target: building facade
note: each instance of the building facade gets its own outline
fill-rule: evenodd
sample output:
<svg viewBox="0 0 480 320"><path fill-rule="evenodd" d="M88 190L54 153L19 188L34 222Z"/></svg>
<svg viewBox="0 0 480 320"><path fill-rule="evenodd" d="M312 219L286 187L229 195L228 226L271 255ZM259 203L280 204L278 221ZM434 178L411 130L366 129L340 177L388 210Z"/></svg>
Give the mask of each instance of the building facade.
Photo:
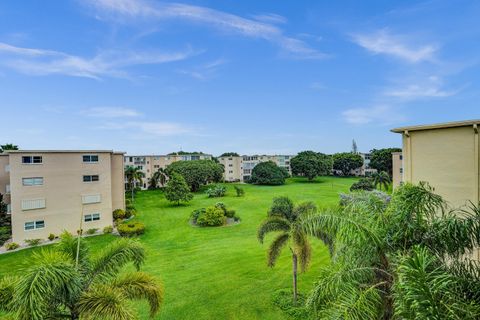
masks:
<svg viewBox="0 0 480 320"><path fill-rule="evenodd" d="M443 196L445 200L455 207L467 205L469 201L477 204L480 199L480 159L479 152L480 148L479 133L480 120L471 120L430 125L405 127L393 129L393 132L402 134L403 148L403 181L414 183L425 181L435 188L435 192Z"/></svg>
<svg viewBox="0 0 480 320"><path fill-rule="evenodd" d="M350 174L356 176L369 176L377 172L377 170L370 167L370 163L371 155L370 153L357 153L362 157L363 161L363 165L361 167L354 170L351 170Z"/></svg>
<svg viewBox="0 0 480 320"><path fill-rule="evenodd" d="M5 199L10 211L12 223L12 237L14 242L21 243L27 239L45 239L51 234L59 236L64 230L75 234L79 230L81 224L83 230L92 229L100 229L113 225L112 210L125 208L125 199L123 159L123 153L102 150L80 151L57 151L21 150L19 151L9 151L0 156L0 191L7 193Z"/></svg>
<svg viewBox="0 0 480 320"><path fill-rule="evenodd" d="M292 155L245 155L241 156L232 156L220 157L218 158L219 162L223 165L225 169L224 176L225 181L230 182L241 182L248 181L250 178L254 167L260 163L264 162L271 161L275 163L280 167L284 168L291 174L290 160L295 156Z"/></svg>
<svg viewBox="0 0 480 320"><path fill-rule="evenodd" d="M401 152L393 152L392 155L392 178L393 188L395 188L399 186L403 183L403 153Z"/></svg>

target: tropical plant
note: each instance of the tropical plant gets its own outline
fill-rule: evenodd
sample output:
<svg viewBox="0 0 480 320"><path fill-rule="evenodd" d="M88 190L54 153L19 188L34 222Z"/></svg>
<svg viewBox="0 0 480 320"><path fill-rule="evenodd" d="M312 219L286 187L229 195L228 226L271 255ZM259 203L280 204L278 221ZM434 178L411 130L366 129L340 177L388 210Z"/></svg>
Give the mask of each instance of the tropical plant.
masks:
<svg viewBox="0 0 480 320"><path fill-rule="evenodd" d="M149 189L156 189L162 186L165 186L167 179L167 175L165 169L161 168L158 169L158 170L154 172L152 176L149 180L148 185L149 183Z"/></svg>
<svg viewBox="0 0 480 320"><path fill-rule="evenodd" d="M192 192L198 191L201 186L222 181L224 171L224 167L220 164L212 160L196 160L194 161L178 161L171 164L166 168L167 175L171 178L174 172L181 175L189 186Z"/></svg>
<svg viewBox="0 0 480 320"><path fill-rule="evenodd" d="M14 242L10 242L5 245L7 251L15 250L19 248L20 246L19 244ZM1 307L0 305L0 309L1 311ZM1 294L0 292L0 297L1 295ZM1 288L0 291L1 292Z"/></svg>
<svg viewBox="0 0 480 320"><path fill-rule="evenodd" d="M144 234L145 230L145 226L143 223L136 221L138 222L132 221L134 222L130 222L122 223L117 226L117 230L119 234L123 237L135 237Z"/></svg>
<svg viewBox="0 0 480 320"><path fill-rule="evenodd" d="M319 278L307 301L307 305L317 318L326 319L478 319L480 315L480 273L477 262L468 258L480 244L480 208L474 205L468 212L448 209L442 198L434 193L427 183L416 185L406 184L398 188L388 204L374 192L353 193L342 207L327 210L303 220L303 231L314 236L320 230L332 238L333 246L331 264L321 269Z"/></svg>
<svg viewBox="0 0 480 320"><path fill-rule="evenodd" d="M210 226L220 226L225 225L226 222L225 211L218 207L212 206L213 207L208 207L204 210L206 211L201 211L196 220L196 224L199 226L205 227Z"/></svg>
<svg viewBox="0 0 480 320"><path fill-rule="evenodd" d="M339 171L346 176L350 175L352 171L362 167L363 163L363 158L358 154L348 152L343 153L338 153L333 155L333 169Z"/></svg>
<svg viewBox="0 0 480 320"><path fill-rule="evenodd" d="M301 272L305 272L311 260L311 248L309 240L302 227L302 219L306 216L315 212L316 208L314 204L309 202L303 203L297 206L287 197L279 197L274 199L266 220L263 221L258 230L257 235L258 240L263 244L265 240L266 235L271 232L280 232L271 243L268 250L267 257L267 263L269 267L274 267L281 252L284 247L288 246L292 255L292 264L293 268L292 272L293 280L293 300L296 304L298 293L297 282L298 264L300 264Z"/></svg>
<svg viewBox="0 0 480 320"><path fill-rule="evenodd" d="M28 246L33 247L37 246L43 241L40 239L25 239L24 241Z"/></svg>
<svg viewBox="0 0 480 320"><path fill-rule="evenodd" d="M213 185L207 189L205 193L211 198L214 197L224 197L226 193L227 189L225 186L221 185Z"/></svg>
<svg viewBox="0 0 480 320"><path fill-rule="evenodd" d="M370 156L371 154L369 166L374 169L375 169L379 172L386 171L391 177L393 170L393 165L392 152L400 152L403 150L399 148L386 148L384 149L374 149L370 151Z"/></svg>
<svg viewBox="0 0 480 320"><path fill-rule="evenodd" d="M367 177L368 178L362 178L358 181L351 185L353 186L350 187L350 191L356 191L360 190L367 191L371 191L376 188L375 187L373 180L371 178Z"/></svg>
<svg viewBox="0 0 480 320"><path fill-rule="evenodd" d="M245 191L244 189L240 187L235 185L234 188L236 192L236 196L239 197L243 197L245 195Z"/></svg>
<svg viewBox="0 0 480 320"><path fill-rule="evenodd" d="M10 143L7 144L1 145L0 146L0 153L3 153L4 151L13 150L19 150L18 146Z"/></svg>
<svg viewBox="0 0 480 320"><path fill-rule="evenodd" d="M383 171L384 172L380 172L374 173L371 177L374 187L377 188L379 187L380 190L384 190L387 191L391 182L391 179L388 173Z"/></svg>
<svg viewBox="0 0 480 320"><path fill-rule="evenodd" d="M296 156L291 159L290 164L292 171L293 175L298 175L307 177L310 182L317 176L323 175L327 175L331 173L332 166L332 162L330 157L324 154L311 151L303 151Z"/></svg>
<svg viewBox="0 0 480 320"><path fill-rule="evenodd" d="M282 185L285 183L285 179L289 177L288 171L284 168L280 167L272 161L266 161L268 162L263 162L256 165L252 171L251 177L248 182L252 184L265 185Z"/></svg>
<svg viewBox="0 0 480 320"><path fill-rule="evenodd" d="M135 190L137 183L142 183L142 179L143 179L145 175L144 174L138 167L132 166L127 166L125 169L125 176L127 180L128 185L130 186L131 196L131 200L133 203Z"/></svg>
<svg viewBox="0 0 480 320"><path fill-rule="evenodd" d="M80 242L70 234L63 233L59 244L52 249L35 252L32 256L32 261L20 276L7 276L0 279L0 311L10 314L14 319L23 320L66 319L100 319L123 320L135 318L135 313L129 300L146 300L149 304L151 318L159 312L163 297L163 290L158 281L149 274L139 271L145 260L145 253L143 247L138 242L128 239L121 239L112 243L95 256L91 256L84 242ZM132 264L137 270L132 272L121 272L128 264ZM77 256L77 244L80 243L80 249Z"/></svg>
<svg viewBox="0 0 480 320"><path fill-rule="evenodd" d="M178 206L182 202L188 202L193 199L193 195L190 191L190 187L187 184L185 180L181 175L176 173L172 173L168 182L165 188L165 197L168 201L175 202Z"/></svg>

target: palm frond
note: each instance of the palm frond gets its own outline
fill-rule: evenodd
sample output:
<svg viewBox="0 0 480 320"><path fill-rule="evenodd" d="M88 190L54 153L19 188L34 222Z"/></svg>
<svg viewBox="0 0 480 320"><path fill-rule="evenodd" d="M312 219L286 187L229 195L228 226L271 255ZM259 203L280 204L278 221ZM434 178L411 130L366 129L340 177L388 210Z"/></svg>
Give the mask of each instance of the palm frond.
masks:
<svg viewBox="0 0 480 320"><path fill-rule="evenodd" d="M294 250L298 257L301 270L301 272L305 272L311 260L311 247L308 238L304 232L298 228L294 228L296 229L292 232L292 236Z"/></svg>
<svg viewBox="0 0 480 320"><path fill-rule="evenodd" d="M274 239L274 240L270 245L268 251L268 265L269 267L273 267L275 265L278 258L280 254L282 249L284 248L287 243L289 239L289 234L287 233L282 233Z"/></svg>
<svg viewBox="0 0 480 320"><path fill-rule="evenodd" d="M78 237L74 237L71 233L64 231L60 236L60 241L55 248L60 252L64 253L72 261L76 261L76 258L78 246ZM88 256L89 252L85 241L80 241L79 256L79 264L82 270L88 267Z"/></svg>
<svg viewBox="0 0 480 320"><path fill-rule="evenodd" d="M10 276L5 276L7 277L0 278L0 311L6 312L10 312L14 310L12 303L14 297L14 293L15 287L20 278L16 277Z"/></svg>
<svg viewBox="0 0 480 320"><path fill-rule="evenodd" d="M77 309L82 319L93 320L130 320L135 318L135 317L127 302L127 298L122 290L118 290L104 285L96 285L82 294L77 305Z"/></svg>
<svg viewBox="0 0 480 320"><path fill-rule="evenodd" d="M272 216L263 221L259 228L257 232L257 237L260 243L263 243L266 234L270 232L277 232L275 231L288 232L290 229L290 222L284 218L275 216Z"/></svg>
<svg viewBox="0 0 480 320"><path fill-rule="evenodd" d="M144 299L148 301L150 308L150 316L153 317L159 312L163 299L163 289L159 282L155 278L148 274L142 272L126 273L120 278L116 279L112 282L111 286L119 290L129 299Z"/></svg>

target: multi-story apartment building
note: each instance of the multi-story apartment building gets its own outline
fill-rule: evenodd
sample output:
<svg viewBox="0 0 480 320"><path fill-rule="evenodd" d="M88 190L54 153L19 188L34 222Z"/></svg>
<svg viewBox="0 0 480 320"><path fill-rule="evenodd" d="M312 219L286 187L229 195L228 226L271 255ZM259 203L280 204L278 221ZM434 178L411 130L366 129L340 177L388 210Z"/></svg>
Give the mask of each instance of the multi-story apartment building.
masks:
<svg viewBox="0 0 480 320"><path fill-rule="evenodd" d="M74 234L79 230L81 224L83 230L96 228L100 229L112 225L112 210L125 208L124 198L125 194L124 185L123 153L102 150L74 151L21 150L19 151L9 151L0 155L0 193L7 193L5 199L9 207L12 223L12 236L14 242L20 243L27 239L46 239L50 234L59 235L65 230Z"/></svg>
<svg viewBox="0 0 480 320"><path fill-rule="evenodd" d="M229 182L239 182L248 181L250 178L254 167L262 162L273 161L279 166L285 168L291 175L290 159L295 156L291 155L245 155L243 156L228 156L219 158L219 162L223 165L225 169L224 176L225 180Z"/></svg>
<svg viewBox="0 0 480 320"><path fill-rule="evenodd" d="M395 188L401 185L403 181L403 153L401 152L393 152L392 155L392 176L393 188Z"/></svg>
<svg viewBox="0 0 480 320"><path fill-rule="evenodd" d="M370 153L357 153L362 157L363 161L363 165L361 167L354 170L351 170L350 174L356 176L368 176L373 174L377 172L377 170L370 167L370 163L371 155Z"/></svg>
<svg viewBox="0 0 480 320"><path fill-rule="evenodd" d="M393 132L402 134L403 148L403 181L414 183L426 180L435 190L439 194L453 206L463 206L469 202L478 203L480 199L480 145L479 132L480 120L472 120L428 125L414 126L392 129ZM394 180L394 184L399 184L398 180Z"/></svg>
<svg viewBox="0 0 480 320"><path fill-rule="evenodd" d="M139 168L143 172L144 176L140 185L138 186L142 189L147 189L149 180L156 171L161 168L165 169L169 164L179 161L206 160L211 160L213 156L209 154L197 153L193 153L191 154L180 154L158 155L128 155L124 156L124 167L133 166Z"/></svg>

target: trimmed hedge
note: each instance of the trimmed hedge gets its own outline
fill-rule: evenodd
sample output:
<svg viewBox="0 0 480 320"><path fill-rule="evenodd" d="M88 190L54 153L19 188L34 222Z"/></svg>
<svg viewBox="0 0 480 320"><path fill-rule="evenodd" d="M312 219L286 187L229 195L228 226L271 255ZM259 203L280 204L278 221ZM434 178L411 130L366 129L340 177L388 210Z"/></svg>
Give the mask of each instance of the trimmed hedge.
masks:
<svg viewBox="0 0 480 320"><path fill-rule="evenodd" d="M119 233L122 237L133 237L142 235L145 231L145 226L143 223L139 222L128 222L126 223L118 224L117 229Z"/></svg>

